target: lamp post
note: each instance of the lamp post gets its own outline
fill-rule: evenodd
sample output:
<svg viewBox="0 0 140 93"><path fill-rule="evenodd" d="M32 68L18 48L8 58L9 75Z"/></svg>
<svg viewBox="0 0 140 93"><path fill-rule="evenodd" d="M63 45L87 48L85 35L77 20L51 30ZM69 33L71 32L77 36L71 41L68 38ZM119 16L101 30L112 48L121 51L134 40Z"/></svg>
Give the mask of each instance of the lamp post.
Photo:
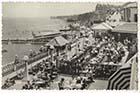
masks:
<svg viewBox="0 0 140 93"><path fill-rule="evenodd" d="M17 65L19 61L18 57L19 56L15 55L14 67L14 71L18 72L17 71Z"/></svg>
<svg viewBox="0 0 140 93"><path fill-rule="evenodd" d="M29 58L26 54L23 58L23 59L25 63L25 75L27 82L28 80L28 60Z"/></svg>

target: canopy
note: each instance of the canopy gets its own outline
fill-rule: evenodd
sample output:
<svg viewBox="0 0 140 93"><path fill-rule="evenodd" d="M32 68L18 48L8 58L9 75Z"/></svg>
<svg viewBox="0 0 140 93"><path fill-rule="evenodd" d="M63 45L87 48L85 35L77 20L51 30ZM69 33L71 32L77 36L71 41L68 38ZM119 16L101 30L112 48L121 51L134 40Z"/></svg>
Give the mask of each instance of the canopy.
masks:
<svg viewBox="0 0 140 93"><path fill-rule="evenodd" d="M56 37L50 41L50 42L45 45L49 45L58 46L63 46L67 44L68 43L69 43L66 39L61 36L57 36L59 37Z"/></svg>
<svg viewBox="0 0 140 93"><path fill-rule="evenodd" d="M106 22L107 24L114 28L114 27L124 24L124 22Z"/></svg>
<svg viewBox="0 0 140 93"><path fill-rule="evenodd" d="M105 31L108 30L112 30L112 27L106 23L104 23L104 22L100 24L91 28L91 29L96 30L104 31L105 29Z"/></svg>
<svg viewBox="0 0 140 93"><path fill-rule="evenodd" d="M128 33L137 34L138 28L137 27L137 23L133 22L127 22L125 23L124 23L121 25L115 27L112 31L113 32L126 33Z"/></svg>
<svg viewBox="0 0 140 93"><path fill-rule="evenodd" d="M136 7L137 9L138 5L137 2L129 2L125 4L124 3L123 8L135 8Z"/></svg>

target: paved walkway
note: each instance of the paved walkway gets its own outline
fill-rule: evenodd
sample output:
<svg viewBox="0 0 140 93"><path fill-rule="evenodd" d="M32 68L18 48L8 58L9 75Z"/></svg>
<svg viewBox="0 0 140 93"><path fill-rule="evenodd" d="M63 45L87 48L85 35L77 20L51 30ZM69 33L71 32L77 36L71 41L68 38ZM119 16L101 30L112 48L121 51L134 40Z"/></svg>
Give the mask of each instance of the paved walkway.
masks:
<svg viewBox="0 0 140 93"><path fill-rule="evenodd" d="M16 84L15 84L7 89L10 90L15 89L18 90L16 89L20 90L22 89L22 87L28 82L24 82L21 80L16 80Z"/></svg>
<svg viewBox="0 0 140 93"><path fill-rule="evenodd" d="M95 89L100 90L107 89L108 81L106 80L95 80L95 82L90 85L88 89L88 90L92 90Z"/></svg>
<svg viewBox="0 0 140 93"><path fill-rule="evenodd" d="M108 81L106 80L95 80L95 82L90 84L89 88L86 90L92 90L97 89L98 90L102 90L107 88ZM48 90L54 90L54 89L58 90L59 88L58 89L58 84L62 77L63 78L64 78L67 84L68 82L69 84L69 80L71 80L71 76L69 75L59 75L57 79L55 79L53 83L52 82L50 88L47 89L46 87L46 90L50 89ZM27 84L26 83L25 81L21 80L17 80L15 85L10 87L11 88L7 88L10 89L8 90L15 89L21 90L23 85Z"/></svg>
<svg viewBox="0 0 140 93"><path fill-rule="evenodd" d="M89 88L86 90L94 90L95 89L100 90L107 89L108 81L106 80L95 80L95 82L90 84ZM66 83L70 83L68 81L72 79L71 76L65 75L60 75L56 81L51 85L51 89L58 89L58 82L59 82L61 78L66 78L64 79L68 82Z"/></svg>

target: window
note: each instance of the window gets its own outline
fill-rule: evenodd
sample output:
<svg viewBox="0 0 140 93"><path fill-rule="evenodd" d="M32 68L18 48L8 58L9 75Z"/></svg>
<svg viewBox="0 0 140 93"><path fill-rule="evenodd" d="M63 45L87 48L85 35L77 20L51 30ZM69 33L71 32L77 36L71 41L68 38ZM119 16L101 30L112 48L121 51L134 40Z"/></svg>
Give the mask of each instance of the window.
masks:
<svg viewBox="0 0 140 93"><path fill-rule="evenodd" d="M130 22L130 16L131 12L129 8L127 10L127 22Z"/></svg>
<svg viewBox="0 0 140 93"><path fill-rule="evenodd" d="M137 22L138 16L137 18L137 14L134 14L134 22Z"/></svg>

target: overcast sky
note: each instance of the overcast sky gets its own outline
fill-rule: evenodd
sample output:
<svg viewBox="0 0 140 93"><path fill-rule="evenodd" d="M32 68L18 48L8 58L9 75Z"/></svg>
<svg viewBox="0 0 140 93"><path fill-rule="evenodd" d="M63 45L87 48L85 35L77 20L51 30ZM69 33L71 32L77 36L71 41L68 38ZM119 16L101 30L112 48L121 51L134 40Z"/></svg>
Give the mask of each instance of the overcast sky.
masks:
<svg viewBox="0 0 140 93"><path fill-rule="evenodd" d="M66 15L70 15L79 14L87 12L94 11L97 3L64 3L66 4L62 3L2 3L3 18L4 17L46 17L53 16ZM116 3L117 5L121 3Z"/></svg>

